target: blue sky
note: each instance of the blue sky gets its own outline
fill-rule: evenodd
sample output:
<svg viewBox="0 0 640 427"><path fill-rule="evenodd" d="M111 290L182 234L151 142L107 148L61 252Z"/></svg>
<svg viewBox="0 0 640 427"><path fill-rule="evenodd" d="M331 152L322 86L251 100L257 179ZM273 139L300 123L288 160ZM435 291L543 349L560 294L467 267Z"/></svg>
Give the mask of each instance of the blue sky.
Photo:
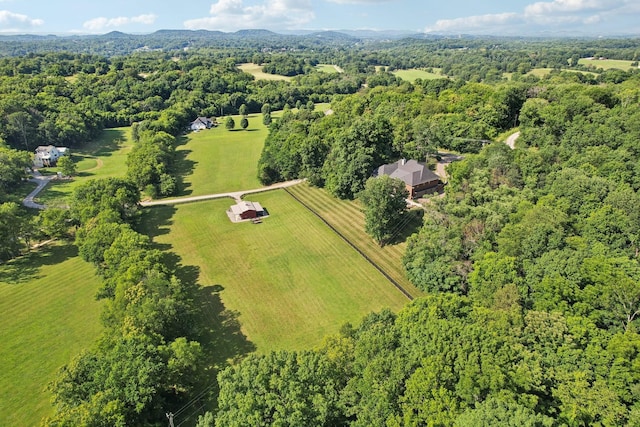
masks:
<svg viewBox="0 0 640 427"><path fill-rule="evenodd" d="M274 30L337 30L346 29L403 30L437 33L504 34L512 35L553 34L601 36L624 34L640 34L640 0L488 0L264 0L193 0L182 2L171 2L160 0L109 0L105 1L77 0L0 0L0 33L104 33L116 30L131 33L148 33L160 29L205 29L229 32L241 29L260 28Z"/></svg>

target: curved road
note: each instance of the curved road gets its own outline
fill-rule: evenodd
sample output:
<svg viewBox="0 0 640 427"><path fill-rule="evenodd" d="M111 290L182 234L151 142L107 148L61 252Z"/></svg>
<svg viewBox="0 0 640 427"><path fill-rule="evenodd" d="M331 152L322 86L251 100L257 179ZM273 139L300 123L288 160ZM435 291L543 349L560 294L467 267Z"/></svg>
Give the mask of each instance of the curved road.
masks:
<svg viewBox="0 0 640 427"><path fill-rule="evenodd" d="M239 202L240 202L243 195L258 193L276 189L289 187L303 182L305 180L300 179L278 183L273 185L255 189L232 192L186 197L170 199L166 199L146 202L141 202L141 205L146 207L148 206L169 205L214 199L225 198L231 198Z"/></svg>
<svg viewBox="0 0 640 427"><path fill-rule="evenodd" d="M506 144L512 149L516 148L515 147L515 141L519 138L520 134L520 131L518 131L508 137L505 141Z"/></svg>

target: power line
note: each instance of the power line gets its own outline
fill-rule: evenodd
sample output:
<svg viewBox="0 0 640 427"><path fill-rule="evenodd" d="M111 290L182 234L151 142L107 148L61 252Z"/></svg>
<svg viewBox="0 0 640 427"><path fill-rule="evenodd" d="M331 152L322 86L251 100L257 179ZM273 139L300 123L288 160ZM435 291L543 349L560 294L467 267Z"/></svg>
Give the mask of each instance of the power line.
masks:
<svg viewBox="0 0 640 427"><path fill-rule="evenodd" d="M204 402L201 406L194 411L189 414L184 420L180 422L177 426L178 427L182 426L183 424L189 420L195 415L199 413L206 405L206 402Z"/></svg>
<svg viewBox="0 0 640 427"><path fill-rule="evenodd" d="M194 404L216 385L216 382L212 382L200 392L197 394L177 411L174 413L174 417L180 414L185 411L188 407Z"/></svg>

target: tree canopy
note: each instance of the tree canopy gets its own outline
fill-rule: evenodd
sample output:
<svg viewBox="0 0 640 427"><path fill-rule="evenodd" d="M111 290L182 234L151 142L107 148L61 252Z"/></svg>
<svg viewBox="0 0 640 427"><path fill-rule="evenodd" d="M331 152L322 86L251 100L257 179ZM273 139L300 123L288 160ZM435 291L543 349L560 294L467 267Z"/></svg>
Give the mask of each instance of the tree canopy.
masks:
<svg viewBox="0 0 640 427"><path fill-rule="evenodd" d="M394 237L398 230L406 210L407 204L406 200L409 195L404 182L396 178L391 178L387 174L379 177L369 178L366 182L364 190L358 194L358 198L364 206L365 218L365 231L381 246Z"/></svg>

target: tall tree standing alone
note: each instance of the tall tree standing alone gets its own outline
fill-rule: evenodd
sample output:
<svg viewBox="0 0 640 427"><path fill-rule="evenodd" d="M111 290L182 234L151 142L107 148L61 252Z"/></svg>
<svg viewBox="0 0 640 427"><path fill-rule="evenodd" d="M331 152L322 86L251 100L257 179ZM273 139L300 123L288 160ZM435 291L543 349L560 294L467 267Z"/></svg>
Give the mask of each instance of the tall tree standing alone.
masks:
<svg viewBox="0 0 640 427"><path fill-rule="evenodd" d="M77 171L77 167L72 158L68 156L64 156L58 160L57 165L61 171L62 175L70 177L76 175Z"/></svg>
<svg viewBox="0 0 640 427"><path fill-rule="evenodd" d="M377 241L380 246L392 239L395 231L406 210L406 199L408 196L408 192L403 181L398 179L385 175L375 178L369 178L365 184L365 188L358 196L364 206L365 218L365 231Z"/></svg>

